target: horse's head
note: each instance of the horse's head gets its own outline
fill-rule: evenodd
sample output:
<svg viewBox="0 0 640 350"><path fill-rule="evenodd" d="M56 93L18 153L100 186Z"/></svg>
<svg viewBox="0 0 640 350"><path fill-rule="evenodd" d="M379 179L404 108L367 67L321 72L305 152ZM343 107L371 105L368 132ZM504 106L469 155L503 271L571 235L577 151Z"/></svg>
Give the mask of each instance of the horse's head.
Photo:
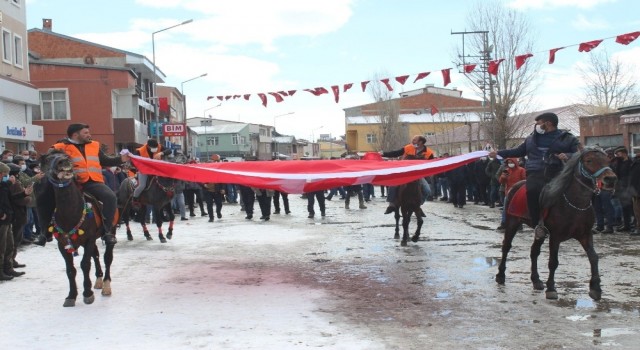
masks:
<svg viewBox="0 0 640 350"><path fill-rule="evenodd" d="M584 150L583 149L580 159L580 171L583 176L591 179L595 184L599 179L602 183L602 189L613 190L617 181L617 177L613 171L609 166L610 164L610 160L606 153L600 149L594 148L589 148Z"/></svg>
<svg viewBox="0 0 640 350"><path fill-rule="evenodd" d="M70 184L71 184L74 178L73 164L69 156L63 151L54 150L42 156L41 163L44 167L43 171L44 171L49 182L58 187L65 187Z"/></svg>

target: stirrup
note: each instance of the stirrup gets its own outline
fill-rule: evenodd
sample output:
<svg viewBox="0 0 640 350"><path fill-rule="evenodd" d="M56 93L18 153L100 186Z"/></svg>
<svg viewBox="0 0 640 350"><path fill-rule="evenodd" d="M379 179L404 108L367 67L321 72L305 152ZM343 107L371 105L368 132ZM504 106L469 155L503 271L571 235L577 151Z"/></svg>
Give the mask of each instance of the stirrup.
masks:
<svg viewBox="0 0 640 350"><path fill-rule="evenodd" d="M544 225L540 224L538 224L535 228L534 230L534 234L535 240L539 240L544 239L549 236L550 232L549 231Z"/></svg>

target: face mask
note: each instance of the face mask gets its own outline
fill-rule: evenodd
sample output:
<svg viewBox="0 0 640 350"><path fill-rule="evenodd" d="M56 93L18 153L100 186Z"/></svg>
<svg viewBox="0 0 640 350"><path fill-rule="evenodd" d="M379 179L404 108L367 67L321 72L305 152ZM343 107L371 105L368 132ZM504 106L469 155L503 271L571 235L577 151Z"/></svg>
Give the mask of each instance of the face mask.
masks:
<svg viewBox="0 0 640 350"><path fill-rule="evenodd" d="M513 163L511 163L509 164L508 165L509 168L514 168L515 166L515 164Z"/></svg>
<svg viewBox="0 0 640 350"><path fill-rule="evenodd" d="M32 161L36 161L36 159L37 158L33 157L28 158Z"/></svg>
<svg viewBox="0 0 640 350"><path fill-rule="evenodd" d="M21 171L25 171L27 167L26 164L22 164L24 165L21 165Z"/></svg>
<svg viewBox="0 0 640 350"><path fill-rule="evenodd" d="M40 168L35 168L33 169L34 173L40 173L41 172Z"/></svg>
<svg viewBox="0 0 640 350"><path fill-rule="evenodd" d="M536 132L540 134L544 134L545 133L545 129L542 128L542 125L540 125L536 124L535 128Z"/></svg>
<svg viewBox="0 0 640 350"><path fill-rule="evenodd" d="M492 161L495 159L492 157L487 158L491 161Z"/></svg>
<svg viewBox="0 0 640 350"><path fill-rule="evenodd" d="M157 146L156 148L150 148L151 153L152 152L156 152L158 150Z"/></svg>
<svg viewBox="0 0 640 350"><path fill-rule="evenodd" d="M110 171L114 173L115 173L116 169L116 167L110 167Z"/></svg>
<svg viewBox="0 0 640 350"><path fill-rule="evenodd" d="M414 144L416 143L412 144L414 148L418 148L419 147L418 144Z"/></svg>
<svg viewBox="0 0 640 350"><path fill-rule="evenodd" d="M481 160L483 161L485 161L489 158L485 157L482 157Z"/></svg>
<svg viewBox="0 0 640 350"><path fill-rule="evenodd" d="M6 159L7 161L12 162L13 160L13 156L8 156Z"/></svg>
<svg viewBox="0 0 640 350"><path fill-rule="evenodd" d="M7 182L9 180L9 176L8 174L6 175L2 178L2 182Z"/></svg>

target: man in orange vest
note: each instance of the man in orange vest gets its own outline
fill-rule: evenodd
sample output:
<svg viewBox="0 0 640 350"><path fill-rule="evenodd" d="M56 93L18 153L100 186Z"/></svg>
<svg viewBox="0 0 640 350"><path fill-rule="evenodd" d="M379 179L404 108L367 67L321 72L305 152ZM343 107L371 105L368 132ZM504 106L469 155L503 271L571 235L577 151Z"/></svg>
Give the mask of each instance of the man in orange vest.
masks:
<svg viewBox="0 0 640 350"><path fill-rule="evenodd" d="M102 238L106 244L113 245L117 243L116 237L111 233L116 210L116 195L104 182L102 174L102 167L118 166L130 158L125 155L111 157L107 156L102 150L99 142L93 141L87 124L70 124L67 129L68 138L64 139L53 145L52 149L64 151L71 159L76 180L81 186L83 191L89 193L103 203L103 234ZM37 204L38 217L45 222L51 218L54 212L55 206L53 185L48 181L40 181L40 187ZM51 233L44 229L46 236L41 235L34 244L44 245L46 241L51 241Z"/></svg>
<svg viewBox="0 0 640 350"><path fill-rule="evenodd" d="M423 159L425 160L434 158L434 152L429 148L425 146L426 142L426 137L419 135L417 135L412 138L412 143L405 146L401 149L396 151L380 152L383 157L391 158L402 157L402 159ZM397 187L393 186L388 188L387 201L389 205L385 212L386 215L395 211L395 203ZM423 177L420 181L423 188L429 186Z"/></svg>
<svg viewBox="0 0 640 350"><path fill-rule="evenodd" d="M158 160L162 159L163 156L171 154L172 150L171 149L163 150L162 148L155 139L149 139L146 144L138 148L134 152L134 154L145 158L150 158ZM134 191L133 196L133 202L138 203L139 197L145 188L146 187L148 175L141 173L143 172L138 171L138 184Z"/></svg>

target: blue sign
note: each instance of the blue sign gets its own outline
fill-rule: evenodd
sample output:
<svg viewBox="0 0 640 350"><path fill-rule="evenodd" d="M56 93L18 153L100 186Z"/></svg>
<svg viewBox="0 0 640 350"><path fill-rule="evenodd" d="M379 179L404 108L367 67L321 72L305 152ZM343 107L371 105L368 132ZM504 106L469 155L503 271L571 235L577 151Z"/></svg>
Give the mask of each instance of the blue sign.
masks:
<svg viewBox="0 0 640 350"><path fill-rule="evenodd" d="M155 137L159 135L158 134L162 135L163 125L166 123L164 122L157 123L154 121L150 121L149 124L149 129L150 127L149 134L151 137Z"/></svg>

